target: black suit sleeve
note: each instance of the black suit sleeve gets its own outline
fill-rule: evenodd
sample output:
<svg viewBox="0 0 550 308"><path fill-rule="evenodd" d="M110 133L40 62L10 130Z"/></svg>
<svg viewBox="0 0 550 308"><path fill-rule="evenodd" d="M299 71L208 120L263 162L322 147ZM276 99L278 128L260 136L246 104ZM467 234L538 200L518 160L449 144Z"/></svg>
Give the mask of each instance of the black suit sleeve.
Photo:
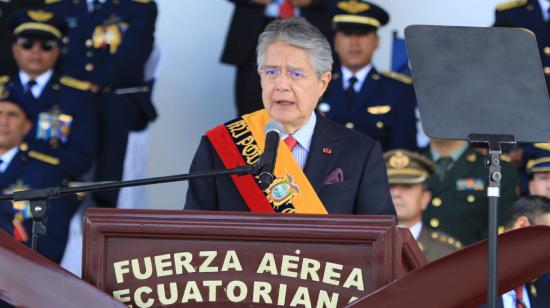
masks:
<svg viewBox="0 0 550 308"><path fill-rule="evenodd" d="M367 157L363 167L359 189L355 206L355 214L381 215L396 215L395 209L391 198L385 164L383 158L380 144L376 142L367 153Z"/></svg>
<svg viewBox="0 0 550 308"><path fill-rule="evenodd" d="M218 210L217 190L216 183L214 176L209 178L199 179L189 181L189 185L184 208L186 210ZM190 173L202 171L208 171L222 168L221 166L217 166L217 162L221 163L217 157L213 147L205 135L203 136L193 159L190 169Z"/></svg>

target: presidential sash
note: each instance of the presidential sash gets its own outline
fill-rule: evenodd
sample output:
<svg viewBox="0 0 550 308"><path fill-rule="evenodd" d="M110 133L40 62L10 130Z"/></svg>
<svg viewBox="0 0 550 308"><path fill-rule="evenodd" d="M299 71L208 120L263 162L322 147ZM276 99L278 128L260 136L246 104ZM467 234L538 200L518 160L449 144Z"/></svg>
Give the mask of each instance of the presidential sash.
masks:
<svg viewBox="0 0 550 308"><path fill-rule="evenodd" d="M240 176L232 175L231 177L239 192L247 205L252 212L302 213L317 214L328 214L326 209L285 143L281 142L278 149L278 158L276 162L274 173L275 179L267 189L261 190L257 177L250 175ZM233 168L244 164L251 165L255 164L263 152L263 146L265 142L264 126L270 120L265 109L249 114L219 126L207 132L206 135L226 168Z"/></svg>

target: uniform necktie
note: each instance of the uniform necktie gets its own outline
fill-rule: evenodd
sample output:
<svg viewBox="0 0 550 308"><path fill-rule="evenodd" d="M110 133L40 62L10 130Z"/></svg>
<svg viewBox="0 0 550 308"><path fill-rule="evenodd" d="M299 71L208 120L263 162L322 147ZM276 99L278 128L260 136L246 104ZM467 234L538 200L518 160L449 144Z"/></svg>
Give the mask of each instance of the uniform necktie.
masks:
<svg viewBox="0 0 550 308"><path fill-rule="evenodd" d="M96 12L100 10L102 6L102 4L100 0L93 0L92 3L92 9L90 13L94 14Z"/></svg>
<svg viewBox="0 0 550 308"><path fill-rule="evenodd" d="M353 101L356 94L354 86L358 80L355 76L352 76L349 80L349 85L345 92L345 95L348 102L348 106L351 106Z"/></svg>
<svg viewBox="0 0 550 308"><path fill-rule="evenodd" d="M292 136L290 135L284 139L284 141L288 147L291 153L297 144L297 140Z"/></svg>
<svg viewBox="0 0 550 308"><path fill-rule="evenodd" d="M28 96L33 99L35 99L35 97L32 91L33 87L37 85L37 82L34 80L29 80L26 85L26 89L25 91Z"/></svg>
<svg viewBox="0 0 550 308"><path fill-rule="evenodd" d="M452 158L448 157L442 157L438 159L436 163L437 165L437 172L436 172L438 176L440 181L443 181L447 172L448 172L449 168L449 167L453 161Z"/></svg>
<svg viewBox="0 0 550 308"><path fill-rule="evenodd" d="M516 308L526 308L526 307L523 301L523 285L522 285L515 288L516 300Z"/></svg>
<svg viewBox="0 0 550 308"><path fill-rule="evenodd" d="M292 4L292 0L283 0L283 3L280 5L279 10L279 14L282 19L287 19L294 16L294 5Z"/></svg>

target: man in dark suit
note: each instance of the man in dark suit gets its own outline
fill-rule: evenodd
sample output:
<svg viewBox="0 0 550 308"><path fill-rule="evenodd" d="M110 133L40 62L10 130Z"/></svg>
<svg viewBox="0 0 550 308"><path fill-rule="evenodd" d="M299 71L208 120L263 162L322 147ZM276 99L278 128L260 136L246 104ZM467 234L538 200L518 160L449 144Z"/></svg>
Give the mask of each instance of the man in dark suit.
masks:
<svg viewBox="0 0 550 308"><path fill-rule="evenodd" d="M329 119L365 134L379 141L384 151L399 148L411 150L416 149L416 125L415 110L416 102L411 78L405 75L393 72L379 73L372 64L372 57L379 44L377 29L389 22L389 15L385 10L371 3L364 1L345 1L337 1L333 19L334 37L334 49L339 58L341 65L331 82L325 98L319 106L319 111L326 115Z"/></svg>
<svg viewBox="0 0 550 308"><path fill-rule="evenodd" d="M91 167L97 144L96 107L91 90L91 84L65 75L61 75L54 71L55 65L59 56L61 40L66 28L65 21L49 11L32 9L19 11L10 16L10 26L13 38L12 50L19 70L18 74L1 77L2 81L8 84L23 97L24 102L33 112L36 128L28 134L25 139L29 151L40 151L57 158L52 163L56 165L64 176L72 180L76 180Z"/></svg>
<svg viewBox="0 0 550 308"><path fill-rule="evenodd" d="M409 228L413 236L429 262L442 257L453 252L462 247L462 245L459 241L443 232L435 230L422 222L422 213L427 207L431 199L431 193L427 188L427 182L429 178L435 171L435 166L433 162L422 155L405 150L399 149L384 152L384 159L386 163L391 194L396 211L400 226Z"/></svg>
<svg viewBox="0 0 550 308"><path fill-rule="evenodd" d="M227 123L211 130L202 139L191 166L191 172L233 167L240 164L255 164L262 151L261 146L265 137L264 126L270 120L282 123L282 138L286 141L279 145L277 161L274 172L275 180L267 187L250 175L195 180L190 182L185 209L275 212L396 215L389 192L385 168L379 143L368 137L340 126L314 113L316 105L331 79L332 57L329 43L320 31L302 18L273 21L260 36L258 47L258 64L261 80L264 109Z"/></svg>
<svg viewBox="0 0 550 308"><path fill-rule="evenodd" d="M64 19L68 26L67 38L62 47L63 52L60 64L61 72L93 83L92 90L97 93L99 140L95 178L99 181L116 181L122 179L123 167L129 132L133 130L143 130L149 121L153 121L157 115L151 100L150 86L144 81L144 66L153 49L155 25L157 14L157 6L154 0L94 0L66 1L47 1L46 8ZM118 190L94 193L94 198L99 207L116 207L118 196Z"/></svg>
<svg viewBox="0 0 550 308"><path fill-rule="evenodd" d="M526 196L516 201L509 210L508 215L508 220L506 226L507 231L534 225L543 225L550 226L550 199L542 196ZM497 303L497 307L508 308L524 307L537 308L550 307L550 280L547 278L550 274L548 274L533 281L527 282L503 294Z"/></svg>
<svg viewBox="0 0 550 308"><path fill-rule="evenodd" d="M52 163L56 158L40 152L28 150L23 141L24 136L33 128L32 111L27 105L22 103L22 98L14 88L0 86L0 194L10 194L16 191L49 187L61 186L63 182L63 176ZM46 221L47 231L46 235L40 238L39 252L57 263L61 261L68 236L68 228L70 219L78 204L74 197L65 197L51 200L49 213ZM0 227L30 247L31 241L32 222L29 205L23 202L14 202L13 206L6 202L2 202L0 217ZM13 226L6 226L6 221L12 222L13 218Z"/></svg>
<svg viewBox="0 0 550 308"><path fill-rule="evenodd" d="M550 11L550 3L546 0L513 0L498 5L495 11L495 25L498 26L525 28L533 32L536 36L544 72L548 86L550 87L550 28L547 26L550 19L549 9Z"/></svg>
<svg viewBox="0 0 550 308"><path fill-rule="evenodd" d="M237 70L235 88L235 99L238 115L247 114L262 108L260 81L257 71L255 52L258 36L267 24L276 18L287 18L291 16L301 16L305 18L315 26L328 37L330 26L330 20L326 5L327 0L229 0L236 4L221 59L222 63L230 64L236 66Z"/></svg>

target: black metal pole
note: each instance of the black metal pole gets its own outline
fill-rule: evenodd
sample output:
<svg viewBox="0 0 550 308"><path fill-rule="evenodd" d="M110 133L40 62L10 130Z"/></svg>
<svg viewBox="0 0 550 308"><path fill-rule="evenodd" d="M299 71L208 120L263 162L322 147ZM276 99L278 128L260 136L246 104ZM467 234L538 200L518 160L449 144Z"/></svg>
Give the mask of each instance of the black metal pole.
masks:
<svg viewBox="0 0 550 308"><path fill-rule="evenodd" d="M500 167L500 151L490 150L487 160L489 184L487 190L487 194L489 202L488 215L488 285L487 302L489 308L497 308L498 286L498 203L500 195L501 165Z"/></svg>

